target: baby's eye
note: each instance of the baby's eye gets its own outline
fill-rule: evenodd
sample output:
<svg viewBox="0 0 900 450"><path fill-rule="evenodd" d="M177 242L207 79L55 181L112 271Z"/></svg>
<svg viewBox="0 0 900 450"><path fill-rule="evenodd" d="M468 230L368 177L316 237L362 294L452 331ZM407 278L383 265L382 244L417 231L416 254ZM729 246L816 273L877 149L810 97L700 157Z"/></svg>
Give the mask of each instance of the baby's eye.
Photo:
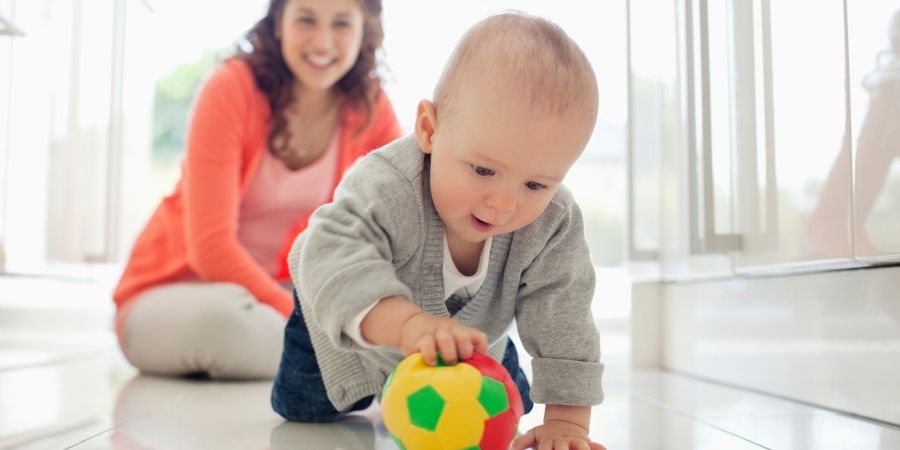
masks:
<svg viewBox="0 0 900 450"><path fill-rule="evenodd" d="M338 28L346 28L350 26L350 22L346 21L336 21L335 23L334 21L334 26Z"/></svg>
<svg viewBox="0 0 900 450"><path fill-rule="evenodd" d="M525 183L527 188L534 191L545 189L547 186L543 184L536 182L530 181Z"/></svg>
<svg viewBox="0 0 900 450"><path fill-rule="evenodd" d="M476 165L472 165L473 170L477 175L482 176L490 176L494 174L494 171L488 168Z"/></svg>

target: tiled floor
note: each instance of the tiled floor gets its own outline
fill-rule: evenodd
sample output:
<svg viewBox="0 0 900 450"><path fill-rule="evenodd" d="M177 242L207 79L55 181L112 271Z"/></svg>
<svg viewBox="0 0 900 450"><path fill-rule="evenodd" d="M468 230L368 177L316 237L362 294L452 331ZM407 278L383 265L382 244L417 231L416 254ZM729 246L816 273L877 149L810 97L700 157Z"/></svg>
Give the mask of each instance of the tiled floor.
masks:
<svg viewBox="0 0 900 450"><path fill-rule="evenodd" d="M47 282L0 279L0 293L16 295L0 295L0 450L13 449L192 449L240 450L277 449L342 450L397 449L381 425L377 407L334 424L316 425L283 422L269 407L270 382L208 382L140 376L123 361L108 330L111 313L111 303L93 290L77 294L77 284L56 285L52 290ZM657 371L629 371L628 366L629 343L622 319L629 311L608 309L594 320L605 321L601 329L620 333L603 336L606 402L593 411L591 435L611 450L690 449L730 450L735 449L900 449L900 428L760 394ZM520 430L539 424L542 413L540 406L521 420ZM57 298L56 302L10 302L11 298L27 298L37 292L40 297ZM99 300L75 305L59 293ZM529 365L522 354L526 372Z"/></svg>
<svg viewBox="0 0 900 450"><path fill-rule="evenodd" d="M333 425L286 423L270 410L268 403L270 382L205 382L142 376L123 365L109 346L105 351L87 352L77 357L62 360L36 351L18 353L22 364L0 368L0 449L295 449L352 450L396 448L380 424L377 407ZM607 400L593 411L591 436L613 449L900 449L900 429L894 428L775 398L708 383L673 374L651 371L632 372L613 369L606 384ZM536 424L542 415L539 407L521 420L521 428ZM5 351L8 361L17 358L13 352Z"/></svg>

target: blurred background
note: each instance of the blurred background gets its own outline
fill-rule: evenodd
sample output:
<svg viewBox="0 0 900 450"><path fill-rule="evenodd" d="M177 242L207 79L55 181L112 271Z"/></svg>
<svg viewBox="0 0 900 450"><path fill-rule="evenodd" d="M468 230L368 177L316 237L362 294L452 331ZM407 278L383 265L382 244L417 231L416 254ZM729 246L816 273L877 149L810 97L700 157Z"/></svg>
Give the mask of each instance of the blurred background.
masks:
<svg viewBox="0 0 900 450"><path fill-rule="evenodd" d="M501 0L415 1L384 0L384 60L390 72L385 88L406 131L411 129L417 100L428 97L461 31L490 12L517 9L555 20L581 45L593 65L599 83L600 109L594 137L565 181L580 203L598 282L593 315L603 333L604 357L613 379L641 367L787 399L877 426L874 431L851 426L829 439L868 436L863 444L841 448L889 448L900 443L895 433L900 420L900 180L900 142L900 25L898 0L626 0L578 1ZM265 0L226 3L205 0L0 0L0 391L5 402L21 397L21 387L2 378L16 369L113 349L111 290L134 239L160 199L171 191L179 171L191 103L199 83L240 44L241 36L265 10ZM795 437L771 448L804 448L789 420L750 428L739 418L716 425L733 433ZM0 440L36 429L12 403L0 404ZM888 98L888 115L870 108L876 98ZM824 425L814 420L803 422L805 433L820 433ZM117 385L130 373L115 374L103 382ZM59 393L44 392L46 404L53 404ZM54 418L68 411L58 402Z"/></svg>
<svg viewBox="0 0 900 450"><path fill-rule="evenodd" d="M5 271L25 273L51 272L57 263L120 262L158 200L172 189L178 173L191 101L198 85L216 64L232 54L242 35L264 11L266 1L245 1L226 7L215 1L18 1L4 0L6 14L28 33L26 38L0 40L2 68L3 158L0 235L5 252ZM593 235L590 239L595 262L605 267L623 264L626 90L624 2L597 3L586 10L574 0L551 5L537 1L521 1L515 7L556 20L583 46L598 74L603 99L595 137L568 183L579 192ZM406 130L410 130L418 100L429 97L444 63L462 30L487 14L509 8L511 2L493 1L469 2L464 5L425 1L401 5L387 0L384 9L385 42L383 58L391 73L386 88Z"/></svg>
<svg viewBox="0 0 900 450"><path fill-rule="evenodd" d="M265 12L266 0L243 1L226 6L212 0L120 0L28 1L0 0L0 12L25 33L0 39L0 275L0 308L16 309L4 320L19 329L50 321L47 315L94 314L93 327L113 317L109 293L134 240L160 199L171 191L179 174L188 122L195 90L214 67L233 53L243 34ZM382 58L389 71L385 87L406 132L411 131L417 102L430 96L444 63L463 30L486 15L513 7L557 21L584 49L597 71L601 94L600 119L587 150L565 182L575 193L584 212L593 261L602 275L612 277L621 293L626 289L624 272L626 211L625 187L627 90L625 1L603 2L587 5L572 1L550 4L538 1L398 2L384 2L385 43ZM627 304L606 302L605 313L623 320ZM68 283L69 292L63 299L48 280ZM54 333L86 327L68 323L50 327Z"/></svg>

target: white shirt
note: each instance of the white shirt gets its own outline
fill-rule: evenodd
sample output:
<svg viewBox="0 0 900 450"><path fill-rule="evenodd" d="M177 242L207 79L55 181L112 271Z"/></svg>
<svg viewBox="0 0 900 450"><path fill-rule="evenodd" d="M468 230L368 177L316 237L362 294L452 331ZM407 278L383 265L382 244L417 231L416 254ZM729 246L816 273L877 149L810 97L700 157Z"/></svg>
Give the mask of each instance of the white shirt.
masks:
<svg viewBox="0 0 900 450"><path fill-rule="evenodd" d="M467 276L461 273L453 261L447 241L446 234L443 236L443 261L442 268L444 293L445 301L452 316L475 296L485 280L490 253L492 238L488 238L484 243L480 257L477 271L472 276ZM378 346L365 341L361 334L361 323L367 314L379 303L376 301L345 325L342 331L363 348L378 348Z"/></svg>

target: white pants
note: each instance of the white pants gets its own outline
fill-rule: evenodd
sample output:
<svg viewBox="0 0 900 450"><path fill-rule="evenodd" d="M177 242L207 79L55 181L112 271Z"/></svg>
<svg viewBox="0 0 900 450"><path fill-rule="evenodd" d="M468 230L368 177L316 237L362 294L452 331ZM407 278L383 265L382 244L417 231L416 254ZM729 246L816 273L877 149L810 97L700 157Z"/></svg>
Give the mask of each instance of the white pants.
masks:
<svg viewBox="0 0 900 450"><path fill-rule="evenodd" d="M117 317L119 341L125 356L136 368L146 373L177 376L204 373L215 379L249 379L274 377L281 357L285 319L270 306L260 303L242 286L230 283L174 283L149 289L128 302L118 313L123 317Z"/></svg>

